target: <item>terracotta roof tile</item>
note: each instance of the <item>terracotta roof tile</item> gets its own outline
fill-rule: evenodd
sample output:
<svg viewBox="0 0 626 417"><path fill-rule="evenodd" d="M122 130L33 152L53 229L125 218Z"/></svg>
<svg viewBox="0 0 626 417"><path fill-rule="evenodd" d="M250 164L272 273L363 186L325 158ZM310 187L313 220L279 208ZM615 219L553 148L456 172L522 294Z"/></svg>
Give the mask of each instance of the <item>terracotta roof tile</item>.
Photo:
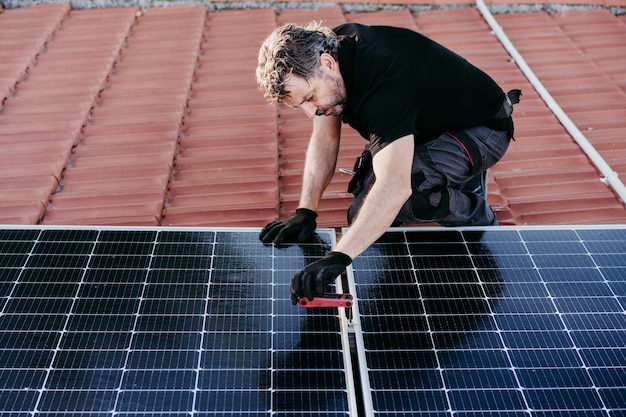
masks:
<svg viewBox="0 0 626 417"><path fill-rule="evenodd" d="M570 14L549 16L545 13L529 13L525 20L525 25L520 23L522 19L513 19L506 15L500 16L499 20L512 41L521 52L538 77L543 80L544 85L577 126L594 143L594 137L603 136L602 144L605 149L609 143L610 152L598 149L606 160L624 147L618 139L626 134L625 113L621 110L626 102L626 96L584 46L580 44L580 37L584 38L590 27L596 27L597 18L601 17L605 25L613 25L621 32L621 27L614 16L601 13ZM593 220L587 219L590 214L580 211L580 222L624 222L623 218L615 219L616 208L623 206L616 201L611 204L606 203L605 210L594 212ZM607 199L598 193L587 192L582 186L578 194L560 203L569 209L578 205L576 200L581 198L588 201ZM560 77L549 76L545 78L544 73L551 73L555 70L549 66L549 53L563 57L560 61L567 64L567 70L562 71ZM624 178L626 174L623 165L613 167ZM576 25L564 23L570 18L576 19ZM546 32L538 29L547 26L554 29ZM560 184L558 193L566 188L564 184ZM595 173L596 182L602 185L599 181L599 174ZM528 32L542 35L528 36ZM602 134L605 129L609 136ZM571 211L567 216L574 217ZM621 53L617 49L616 56Z"/></svg>
<svg viewBox="0 0 626 417"><path fill-rule="evenodd" d="M215 225L228 226L264 224L278 217L279 198L277 172L278 157L276 147L277 118L274 106L268 105L256 89L254 70L260 42L275 26L275 13L269 10L231 11L209 15L191 97L183 135L164 215L163 223L169 225ZM239 25L247 27L245 32L238 30ZM259 40L259 44L251 42L251 37Z"/></svg>
<svg viewBox="0 0 626 417"><path fill-rule="evenodd" d="M0 223L167 225L257 226L290 214L298 205L304 157L312 123L300 112L266 103L256 88L254 72L259 44L272 29L281 23L317 20L332 27L347 21L401 26L420 31L461 54L493 76L504 89L521 88L525 94L515 110L516 138L504 159L488 172L489 202L496 210L501 224L560 224L625 223L626 211L610 189L601 182L599 173L531 86L474 7L458 7L412 12L407 7L371 12L347 12L330 3L318 8L228 10L207 12L203 7L123 8L72 10L67 3L4 10L0 17L0 145ZM624 37L626 20L604 9L549 14L544 11L495 15L500 24L550 93L622 178L626 178L625 112L626 88ZM338 172L322 198L319 226L343 227L351 195L345 191L350 177ZM366 142L346 125L343 130L338 167L350 168Z"/></svg>
<svg viewBox="0 0 626 417"><path fill-rule="evenodd" d="M4 10L0 17L0 97L3 101L14 88L16 83L21 80L33 63L56 28L70 11L69 3L58 5L43 5L30 7L23 10Z"/></svg>
<svg viewBox="0 0 626 417"><path fill-rule="evenodd" d="M140 15L125 41L124 47L115 54L115 66L101 94L102 100L92 112L90 121L82 131L82 141L74 149L71 163L66 170L69 174L75 166L81 169L81 181L75 182L70 175L64 179L62 188L54 195L44 219L44 223L95 222L101 219L118 218L120 222L137 221L143 224L159 224L183 118L206 16L202 8L175 8L171 9L150 9ZM106 179L106 172L115 172L122 167L142 167L136 177L124 180L121 187L118 178ZM112 145L107 139L116 134L126 134L127 141L122 144L115 140ZM122 98L141 98L134 107L129 107ZM155 103L170 104L168 108L155 109ZM92 188L88 179L98 177L92 182L99 187ZM168 140L157 141L164 138L164 132L169 132ZM137 11L127 9L134 18ZM129 214L128 219L124 215L123 206ZM80 212L75 209L80 205Z"/></svg>
<svg viewBox="0 0 626 417"><path fill-rule="evenodd" d="M31 175L33 171L44 170L40 182L33 178L30 188L24 190L19 196L5 189L1 190L6 202L10 204L15 195L16 200L11 207L19 207L17 201L26 202L23 211L27 217L23 221L30 223L39 221L44 212L40 210L36 219L31 201L37 201L37 209L45 208L52 193L56 190L57 184L49 178L61 178L63 170L69 159L72 148L78 140L80 132L89 115L89 111L97 94L105 80L107 71L95 70L84 70L79 77L62 65L46 66L47 62L62 62L70 55L72 67L81 68L81 63L100 61L101 66L111 66L121 44L121 39L106 42L106 38L96 39L103 48L91 54L67 54L75 40L87 35L93 37L94 25L83 25L73 26L72 22L81 22L79 15L67 19L54 33L55 37L38 57L38 62L28 72L28 76L17 84L14 92L4 103L4 111L0 113L0 136L5 144L10 142L11 135L19 136L21 142L31 144L33 153L19 157L8 152L1 155L1 165L12 170L10 175L17 177ZM102 26L115 25L120 29L130 24L122 20L102 22ZM40 9L36 6L36 11L67 13L67 7ZM50 110L58 102L58 97L64 97L63 103L67 103L71 96L72 106L59 105L55 111ZM130 9L119 9L117 15L128 14ZM7 212L8 218L16 218L16 213ZM56 36L65 29L67 36ZM3 221L4 213L0 215L0 221Z"/></svg>

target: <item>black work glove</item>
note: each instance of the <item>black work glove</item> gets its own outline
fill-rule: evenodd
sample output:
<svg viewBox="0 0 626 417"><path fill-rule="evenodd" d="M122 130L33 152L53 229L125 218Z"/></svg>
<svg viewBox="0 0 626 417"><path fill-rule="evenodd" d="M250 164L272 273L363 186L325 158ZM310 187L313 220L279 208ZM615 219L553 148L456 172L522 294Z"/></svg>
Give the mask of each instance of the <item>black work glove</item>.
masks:
<svg viewBox="0 0 626 417"><path fill-rule="evenodd" d="M321 295L327 285L333 282L339 275L343 273L347 266L351 264L352 260L348 255L340 252L330 251L325 257L308 265L308 266L292 277L291 288L291 301L293 305L297 304L299 298L305 297L312 301L315 295Z"/></svg>
<svg viewBox="0 0 626 417"><path fill-rule="evenodd" d="M317 227L316 219L318 214L311 210L304 208L298 208L293 216L286 219L270 223L263 228L258 238L265 244L272 244L270 243L280 244L287 240L291 241L294 237L297 242L307 242Z"/></svg>

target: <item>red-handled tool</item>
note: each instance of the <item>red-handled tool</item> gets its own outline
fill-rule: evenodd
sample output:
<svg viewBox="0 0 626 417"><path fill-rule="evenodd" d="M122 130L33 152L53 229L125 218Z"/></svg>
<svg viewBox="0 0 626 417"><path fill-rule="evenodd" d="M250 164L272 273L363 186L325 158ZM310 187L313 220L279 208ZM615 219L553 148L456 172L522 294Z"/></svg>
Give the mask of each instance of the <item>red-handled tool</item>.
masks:
<svg viewBox="0 0 626 417"><path fill-rule="evenodd" d="M353 303L352 301L353 297L349 294L344 294L326 293L321 296L316 296L313 300L303 297L298 300L299 305L304 308L330 307L331 308L343 307L344 308L351 308Z"/></svg>

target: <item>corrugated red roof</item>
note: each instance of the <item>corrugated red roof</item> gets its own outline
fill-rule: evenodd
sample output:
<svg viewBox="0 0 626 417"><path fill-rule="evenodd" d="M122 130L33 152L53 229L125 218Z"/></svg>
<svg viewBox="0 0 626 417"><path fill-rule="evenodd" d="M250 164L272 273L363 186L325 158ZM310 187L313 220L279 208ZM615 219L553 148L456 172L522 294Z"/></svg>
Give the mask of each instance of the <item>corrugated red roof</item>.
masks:
<svg viewBox="0 0 626 417"><path fill-rule="evenodd" d="M330 27L347 21L402 26L417 30L451 48L493 76L504 89L521 88L525 94L515 111L516 137L504 159L489 171L489 201L496 210L501 224L602 224L626 222L625 206L600 179L600 174L538 95L471 3L456 2L457 7L415 11L408 7L392 7L372 12L347 12L357 6L352 1L343 7L260 9L209 11L202 7L122 8L74 10L67 4L51 4L4 10L0 15L0 186L0 223L222 226L259 226L290 213L297 207L302 169L311 123L302 113L285 107L267 104L256 88L254 72L259 44L271 30L282 23L321 20ZM617 173L626 179L626 53L626 20L605 8L551 13L540 11L500 14L495 17L520 53L561 107ZM319 225L337 227L345 226L345 212L351 196L345 192L349 177L338 172L322 200ZM365 142L351 128L344 127L338 167L350 168ZM623 0L613 0L609 5L624 6Z"/></svg>

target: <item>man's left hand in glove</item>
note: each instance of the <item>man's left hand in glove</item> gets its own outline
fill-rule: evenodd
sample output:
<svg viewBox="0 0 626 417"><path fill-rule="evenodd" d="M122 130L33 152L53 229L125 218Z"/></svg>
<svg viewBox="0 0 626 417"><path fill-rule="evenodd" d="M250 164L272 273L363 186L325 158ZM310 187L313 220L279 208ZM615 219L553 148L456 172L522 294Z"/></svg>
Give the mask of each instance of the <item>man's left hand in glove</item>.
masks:
<svg viewBox="0 0 626 417"><path fill-rule="evenodd" d="M351 264L352 260L349 256L341 252L330 251L325 257L310 264L292 277L291 288L291 301L293 305L297 304L299 298L305 297L312 301L315 295L320 295L324 293L324 288L335 280L338 276L344 272L347 266Z"/></svg>

